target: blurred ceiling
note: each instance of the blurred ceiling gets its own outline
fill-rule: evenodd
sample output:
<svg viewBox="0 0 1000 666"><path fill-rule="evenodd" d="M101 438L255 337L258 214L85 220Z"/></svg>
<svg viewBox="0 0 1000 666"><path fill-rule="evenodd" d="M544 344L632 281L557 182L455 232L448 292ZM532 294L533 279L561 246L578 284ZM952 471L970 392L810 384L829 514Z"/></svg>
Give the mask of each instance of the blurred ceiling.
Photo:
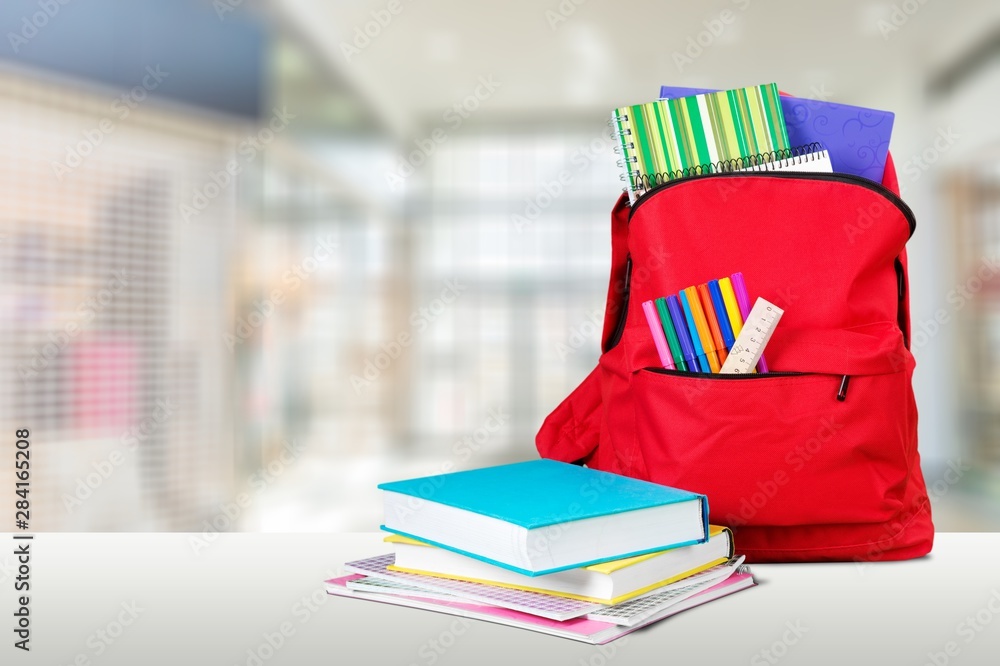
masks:
<svg viewBox="0 0 1000 666"><path fill-rule="evenodd" d="M275 0L280 14L377 113L392 132L402 137L439 122L447 109L474 91L481 77L501 84L475 116L475 122L564 117L594 118L621 104L651 100L660 83L730 87L774 80L787 92L861 103L884 85L926 86L929 78L958 59L1000 23L1000 4L994 0L898 0L888 3L846 0L823 2L745 0L630 3L595 0L510 0L499 4L453 0L373 0L347 3L324 0Z"/></svg>

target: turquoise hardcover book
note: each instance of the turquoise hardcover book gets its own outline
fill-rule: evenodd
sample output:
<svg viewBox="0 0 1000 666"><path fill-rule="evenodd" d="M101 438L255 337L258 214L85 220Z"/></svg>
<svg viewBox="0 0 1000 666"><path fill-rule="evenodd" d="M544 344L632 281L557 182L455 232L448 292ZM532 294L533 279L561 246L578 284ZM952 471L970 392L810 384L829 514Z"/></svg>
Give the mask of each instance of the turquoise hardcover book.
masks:
<svg viewBox="0 0 1000 666"><path fill-rule="evenodd" d="M385 523L382 529L417 539L522 573L534 576L702 542L708 538L708 509L706 496L619 475L551 460L538 460L382 484L378 487L385 492Z"/></svg>

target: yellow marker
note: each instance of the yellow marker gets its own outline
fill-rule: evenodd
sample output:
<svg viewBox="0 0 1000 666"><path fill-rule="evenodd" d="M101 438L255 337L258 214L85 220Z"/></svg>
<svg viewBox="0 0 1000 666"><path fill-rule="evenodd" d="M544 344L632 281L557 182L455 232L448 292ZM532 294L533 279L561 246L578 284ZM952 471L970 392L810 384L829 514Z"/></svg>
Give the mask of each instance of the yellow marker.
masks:
<svg viewBox="0 0 1000 666"><path fill-rule="evenodd" d="M738 337L743 327L743 320L731 281L729 277L719 279L719 284L728 317L733 331L734 337ZM756 369L752 369L750 373L756 373Z"/></svg>
<svg viewBox="0 0 1000 666"><path fill-rule="evenodd" d="M742 329L743 323L741 314L732 284L729 277L719 279L719 284L726 310L733 332L734 337L738 337Z"/></svg>
<svg viewBox="0 0 1000 666"><path fill-rule="evenodd" d="M689 287L683 290L687 297L696 330L712 373L718 373L721 368L715 349L715 344L703 309L700 302L696 287Z"/></svg>

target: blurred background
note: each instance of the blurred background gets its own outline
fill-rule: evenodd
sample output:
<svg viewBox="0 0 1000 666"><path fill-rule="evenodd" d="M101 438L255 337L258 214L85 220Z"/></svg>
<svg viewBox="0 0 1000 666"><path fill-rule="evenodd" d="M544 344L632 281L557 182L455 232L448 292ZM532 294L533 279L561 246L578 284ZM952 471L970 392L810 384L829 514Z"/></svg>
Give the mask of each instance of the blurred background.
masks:
<svg viewBox="0 0 1000 666"><path fill-rule="evenodd" d="M336 3L317 0L8 0L0 6L0 373L0 433L30 428L33 452L33 527L42 530L203 530L324 531L375 530L381 517L378 481L531 458L540 421L596 365L609 264L609 212L621 188L605 122L612 107L654 100L661 84L729 88L773 81L792 94L895 111L892 148L904 197L917 214L918 228L909 248L921 450L939 531L1000 529L1000 278L1000 155L1000 2L810 2L737 0L632 5L600 0L514 0L500 4L439 0ZM12 465L3 465L0 482L13 483Z"/></svg>

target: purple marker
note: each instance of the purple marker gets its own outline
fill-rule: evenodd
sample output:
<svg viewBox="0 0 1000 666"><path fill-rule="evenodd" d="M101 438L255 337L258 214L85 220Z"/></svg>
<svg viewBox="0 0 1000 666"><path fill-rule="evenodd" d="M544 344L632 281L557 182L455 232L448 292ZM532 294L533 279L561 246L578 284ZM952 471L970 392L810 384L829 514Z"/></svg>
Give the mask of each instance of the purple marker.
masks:
<svg viewBox="0 0 1000 666"><path fill-rule="evenodd" d="M735 296L741 312L741 316L744 322L747 320L751 309L751 305L749 296L742 272L738 272L731 275L731 281L733 285ZM762 354L757 365L757 370L762 373L769 373L768 367Z"/></svg>
<svg viewBox="0 0 1000 666"><path fill-rule="evenodd" d="M681 349L683 361L677 363L677 369L682 370L698 371L699 368L685 318L682 312L682 308L676 295L667 296L667 307L676 332Z"/></svg>

